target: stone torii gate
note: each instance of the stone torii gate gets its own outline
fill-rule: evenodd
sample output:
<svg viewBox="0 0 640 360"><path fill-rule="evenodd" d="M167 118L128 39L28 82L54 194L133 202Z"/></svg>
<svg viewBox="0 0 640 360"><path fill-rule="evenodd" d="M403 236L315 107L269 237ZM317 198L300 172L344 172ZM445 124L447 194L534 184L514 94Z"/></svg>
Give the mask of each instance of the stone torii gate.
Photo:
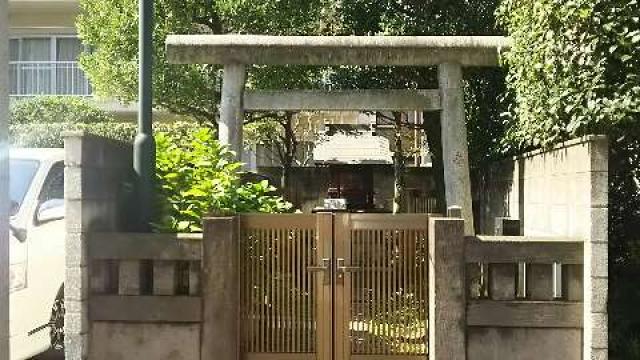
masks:
<svg viewBox="0 0 640 360"><path fill-rule="evenodd" d="M166 41L168 62L179 64L191 64L196 63L219 64L224 66L219 127L219 140L234 150L239 158L242 151L242 131L244 112L248 110L441 110L441 122L446 205L461 205L465 226L465 234L474 234L462 77L462 66L497 66L500 50L509 47L509 39L502 37L474 36L448 36L440 37L418 36L339 36L333 37L307 36L223 35L169 35ZM317 91L271 91L267 92L245 91L247 66L254 65L308 65L327 66L350 65L405 66L438 66L439 89L414 91L406 90L366 90L333 92Z"/></svg>

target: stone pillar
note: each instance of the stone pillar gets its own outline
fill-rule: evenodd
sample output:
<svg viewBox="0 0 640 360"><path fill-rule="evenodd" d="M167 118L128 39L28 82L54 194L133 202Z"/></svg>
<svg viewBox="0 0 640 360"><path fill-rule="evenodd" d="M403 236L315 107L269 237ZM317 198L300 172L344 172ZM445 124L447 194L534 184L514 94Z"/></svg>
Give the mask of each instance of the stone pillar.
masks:
<svg viewBox="0 0 640 360"><path fill-rule="evenodd" d="M436 360L453 359L462 360L466 359L466 314L465 259L464 220L451 218L429 218L429 250L428 254L429 262L428 283L429 299L429 316L428 320L429 342L429 358Z"/></svg>
<svg viewBox="0 0 640 360"><path fill-rule="evenodd" d="M473 213L470 182L467 135L464 106L464 98L462 82L462 67L457 64L441 64L438 68L438 75L442 106L441 117L442 146L443 156L445 191L446 206L459 205L462 209L463 217L465 221L465 235L474 235Z"/></svg>
<svg viewBox="0 0 640 360"><path fill-rule="evenodd" d="M608 317L607 313L608 293L608 142L606 137L593 137L589 143L590 173L590 186L591 190L590 199L590 221L589 236L584 245L584 254L585 258L583 275L584 291L584 358L603 360L608 359Z"/></svg>
<svg viewBox="0 0 640 360"><path fill-rule="evenodd" d="M69 132L64 134L65 140L65 176L64 183L66 235L65 240L65 268L64 295L66 311L65 316L65 360L85 360L89 357L90 329L88 311L91 267L88 260L87 240L91 233L117 231L126 226L119 215L119 194L122 190L121 184L126 181L132 170L132 151L131 146L80 132ZM101 284L92 284L97 287Z"/></svg>
<svg viewBox="0 0 640 360"><path fill-rule="evenodd" d="M8 153L8 77L8 62L9 58L8 49L8 0L0 0L0 206L0 326L0 359L9 359L9 353L9 249L8 182L9 178Z"/></svg>
<svg viewBox="0 0 640 360"><path fill-rule="evenodd" d="M238 227L237 219L232 217L204 218L203 254L202 263L202 324L201 359L236 360L240 358L239 315L239 302L240 298L237 237Z"/></svg>
<svg viewBox="0 0 640 360"><path fill-rule="evenodd" d="M221 143L229 146L230 149L236 153L236 159L241 160L243 149L243 141L242 137L244 113L243 102L244 93L246 78L246 69L244 64L228 64L224 66L220 113L218 138Z"/></svg>

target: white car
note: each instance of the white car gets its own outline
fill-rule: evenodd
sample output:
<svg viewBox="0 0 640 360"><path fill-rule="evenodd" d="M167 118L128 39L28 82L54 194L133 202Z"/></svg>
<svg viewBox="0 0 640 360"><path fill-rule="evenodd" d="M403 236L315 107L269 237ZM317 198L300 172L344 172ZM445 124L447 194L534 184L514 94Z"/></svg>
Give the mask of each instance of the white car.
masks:
<svg viewBox="0 0 640 360"><path fill-rule="evenodd" d="M64 149L10 149L10 198L11 202L10 279L10 342L11 360L25 359L43 352L52 347L61 351L63 345L64 297L65 234L64 215Z"/></svg>

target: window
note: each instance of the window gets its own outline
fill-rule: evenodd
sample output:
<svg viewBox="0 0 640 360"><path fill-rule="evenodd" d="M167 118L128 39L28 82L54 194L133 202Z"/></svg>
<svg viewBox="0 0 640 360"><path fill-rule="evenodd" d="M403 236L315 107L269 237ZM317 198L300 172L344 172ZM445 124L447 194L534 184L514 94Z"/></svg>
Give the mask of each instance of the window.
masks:
<svg viewBox="0 0 640 360"><path fill-rule="evenodd" d="M27 193L30 187L35 174L39 166L39 162L34 160L26 160L10 159L10 167L9 194L12 205L11 213L14 214L18 212Z"/></svg>
<svg viewBox="0 0 640 360"><path fill-rule="evenodd" d="M42 190L39 196L39 202L42 203L49 200L60 200L64 199L64 166L62 162L59 162L54 164L51 168L43 186Z"/></svg>
<svg viewBox="0 0 640 360"><path fill-rule="evenodd" d="M91 91L87 78L79 67L77 61L84 48L78 37L62 36L52 37L31 37L15 38L10 40L10 94L16 96L55 95L90 95Z"/></svg>

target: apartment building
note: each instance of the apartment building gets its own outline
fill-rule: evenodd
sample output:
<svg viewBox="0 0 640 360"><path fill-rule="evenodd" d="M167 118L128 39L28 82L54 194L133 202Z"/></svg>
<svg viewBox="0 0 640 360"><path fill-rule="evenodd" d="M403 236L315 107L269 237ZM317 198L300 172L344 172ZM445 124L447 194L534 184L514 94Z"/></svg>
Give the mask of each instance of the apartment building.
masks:
<svg viewBox="0 0 640 360"><path fill-rule="evenodd" d="M137 104L123 105L113 99L97 98L93 96L91 84L79 65L78 58L84 48L76 33L75 20L80 11L79 0L9 0L10 61L9 68L10 97L13 101L35 96L52 95L85 97L94 101L105 110L124 120L135 120L137 112ZM158 119L173 118L166 112L159 111L155 113Z"/></svg>
<svg viewBox="0 0 640 360"><path fill-rule="evenodd" d="M79 10L78 0L9 0L10 55L9 76L10 86L10 96L15 99L40 95L91 96L92 91L88 80L79 66L77 59L83 49L81 43L77 37L74 22Z"/></svg>

